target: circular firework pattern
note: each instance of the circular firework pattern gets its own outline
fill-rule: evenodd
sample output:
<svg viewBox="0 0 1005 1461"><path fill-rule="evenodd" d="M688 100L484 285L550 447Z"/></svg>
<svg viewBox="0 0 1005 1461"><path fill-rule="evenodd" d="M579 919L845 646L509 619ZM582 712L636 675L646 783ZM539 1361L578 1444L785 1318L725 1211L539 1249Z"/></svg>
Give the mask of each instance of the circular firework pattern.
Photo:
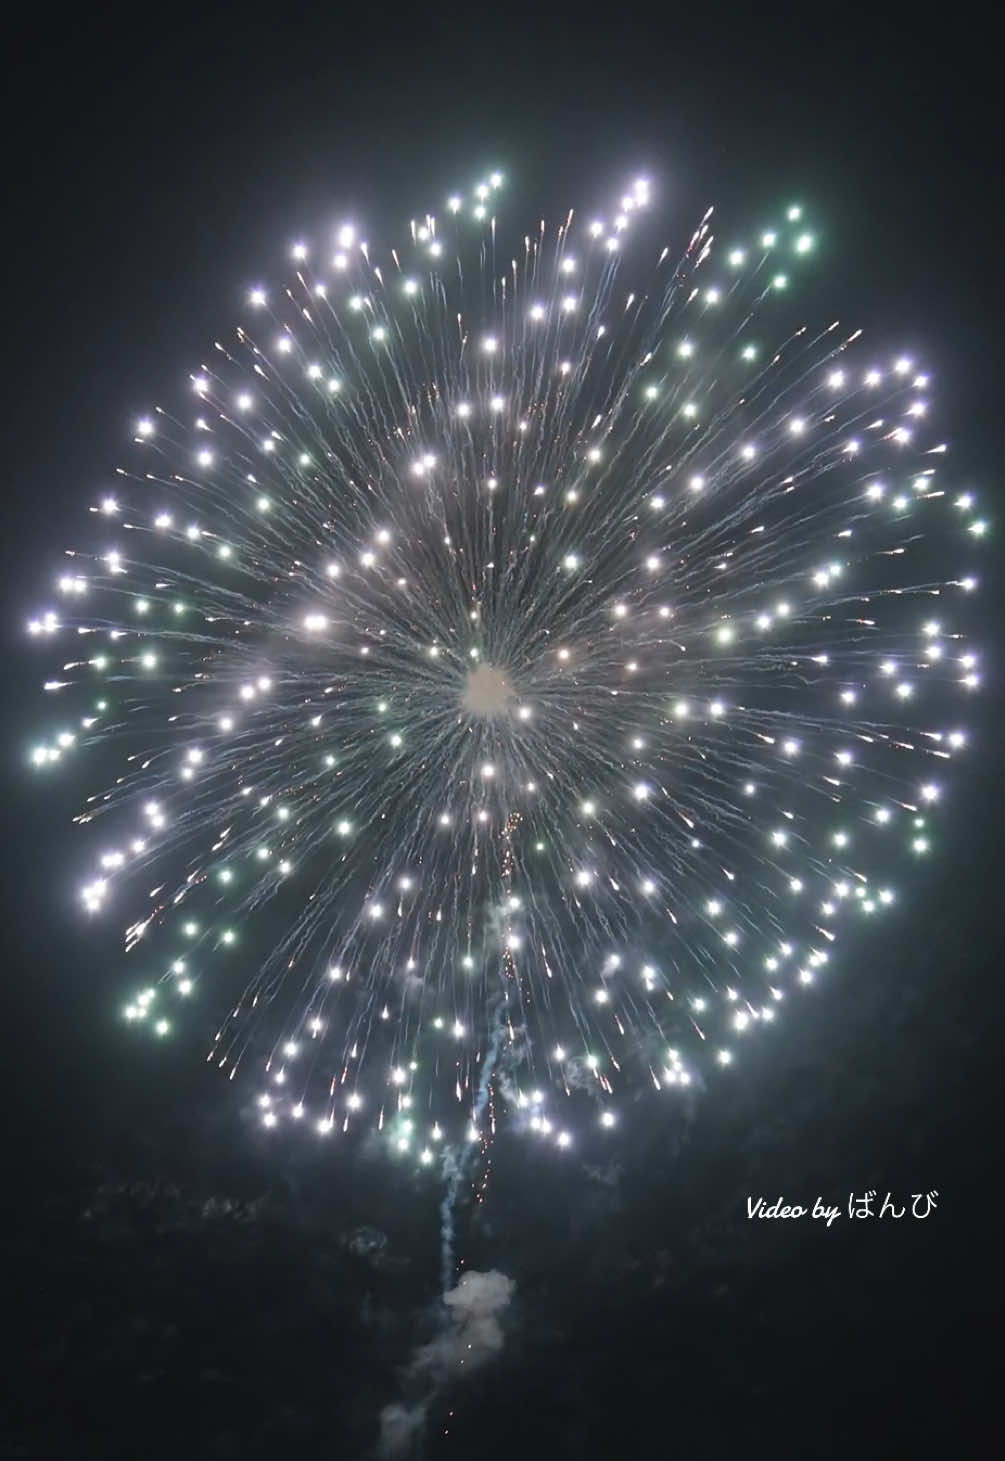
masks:
<svg viewBox="0 0 1005 1461"><path fill-rule="evenodd" d="M380 1129L396 1149L431 1163L438 1143L486 1135L500 1102L540 1139L565 1147L582 1116L611 1128L626 1090L686 1088L735 1054L827 968L838 934L893 902L897 875L932 848L947 766L966 741L957 712L980 679L966 636L971 550L984 529L972 496L948 478L924 369L910 359L867 356L859 332L793 315L816 244L799 207L781 208L775 225L718 247L710 214L675 246L655 237L649 183L638 180L605 216L514 234L496 214L503 179L496 173L380 250L345 223L314 247L294 246L285 285L249 292L243 324L213 347L180 403L139 420L128 464L94 504L87 548L73 550L30 632L72 647L48 690L62 712L32 756L44 768L92 748L111 789L89 796L77 820L93 825L95 870L82 892L85 909L121 916L138 978L125 1018L161 1037L195 1014L216 1066L252 1072L265 1125L310 1122L321 1132Z"/></svg>

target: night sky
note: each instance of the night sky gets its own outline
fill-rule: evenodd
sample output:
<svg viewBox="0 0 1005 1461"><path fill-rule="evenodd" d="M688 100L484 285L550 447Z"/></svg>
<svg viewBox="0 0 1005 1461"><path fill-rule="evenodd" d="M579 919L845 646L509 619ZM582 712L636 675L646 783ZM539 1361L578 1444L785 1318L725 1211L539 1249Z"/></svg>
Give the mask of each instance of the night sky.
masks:
<svg viewBox="0 0 1005 1461"><path fill-rule="evenodd" d="M71 833L84 766L38 780L25 756L44 714L42 658L25 643L24 622L137 414L173 388L235 314L246 282L271 269L290 240L344 211L391 224L490 166L503 167L527 208L556 211L626 175L645 170L696 219L711 201L743 219L752 205L800 197L827 226L820 306L932 361L957 481L982 492L990 519L1002 522L1000 79L992 39L963 7L869 19L810 7L757 20L610 6L607 13L435 5L396 10L105 10L99 17L26 11L8 37L4 137L3 553L6 604L4 918L5 1225L8 1413L0 1418L0 1457L371 1456L381 1407L411 1394L402 1367L437 1330L438 1224L435 1189L379 1162L349 1161L312 1143L267 1141L241 1094L204 1065L199 1043L134 1041L117 1018L126 978L114 920L85 924L75 899L86 850ZM838 974L687 1112L669 1118L662 1103L635 1118L613 1162L561 1161L500 1138L484 1205L461 1210L466 1267L503 1270L516 1284L500 1353L469 1379L449 1378L428 1407L428 1457L822 1456L973 1455L999 1450L995 1309L999 1306L1001 773L998 681L1001 587L981 599L987 688L969 716L974 751L957 769L939 857L903 879L899 909L844 948ZM747 1195L842 1204L869 1189L898 1196L938 1190L939 1207L926 1221L748 1222ZM1000 577L989 545L983 577Z"/></svg>

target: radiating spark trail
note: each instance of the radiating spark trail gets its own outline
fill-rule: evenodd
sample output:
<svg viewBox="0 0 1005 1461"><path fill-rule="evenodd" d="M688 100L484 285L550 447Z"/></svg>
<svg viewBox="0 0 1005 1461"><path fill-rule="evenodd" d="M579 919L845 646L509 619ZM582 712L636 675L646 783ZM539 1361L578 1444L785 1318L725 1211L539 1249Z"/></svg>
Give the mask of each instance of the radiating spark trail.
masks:
<svg viewBox="0 0 1005 1461"><path fill-rule="evenodd" d="M967 639L977 577L968 564L989 526L948 470L927 373L909 358L866 355L862 332L817 319L806 283L816 244L799 208L783 209L770 227L719 247L708 212L693 234L656 242L650 185L640 179L604 215L523 232L501 213L498 174L380 249L348 221L314 244L296 243L285 283L250 290L244 321L205 354L184 398L138 421L128 461L92 505L87 528L28 627L54 659L47 676L49 729L31 759L50 770L91 750L118 767L80 811L96 856L82 904L121 919L139 980L125 1017L161 1038L192 1018L211 1034L208 1058L230 1075L251 1069L265 1126L311 1125L321 1137L377 1128L394 1151L444 1173L444 1286L453 1278L453 1213L477 1152L486 1177L497 1101L524 1130L557 1149L618 1127L619 1094L636 1083L669 1092L732 1063L746 1039L783 1020L787 999L827 976L842 930L882 913L906 868L937 849L952 763L967 747L957 708L980 686L980 658Z"/></svg>

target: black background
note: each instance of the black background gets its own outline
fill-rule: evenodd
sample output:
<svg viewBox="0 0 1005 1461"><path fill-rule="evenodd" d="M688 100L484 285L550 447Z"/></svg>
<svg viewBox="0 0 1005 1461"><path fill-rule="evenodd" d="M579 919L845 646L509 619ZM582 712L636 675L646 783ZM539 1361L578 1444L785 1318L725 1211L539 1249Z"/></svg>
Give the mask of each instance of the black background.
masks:
<svg viewBox="0 0 1005 1461"><path fill-rule="evenodd" d="M626 176L645 170L696 216L712 200L737 217L798 195L826 225L825 308L933 361L957 481L978 488L1000 521L1001 389L1000 71L989 21L966 9L758 12L429 6L409 9L105 9L98 15L23 10L8 33L4 145L2 531L7 599L3 967L5 1159L9 1416L0 1429L0 1456L368 1455L380 1407L400 1393L396 1370L429 1330L437 1273L435 1190L382 1168L269 1141L192 1049L132 1042L117 1023L120 953L109 924L83 928L73 901L81 855L69 829L72 771L42 782L26 772L25 752L44 715L41 662L24 645L23 623L138 411L166 397L292 238L345 213L392 225L497 164L532 209L605 196ZM639 1106L620 1152L620 1173L553 1161L500 1141L485 1207L461 1220L468 1265L503 1268L517 1283L505 1350L479 1376L447 1387L430 1408L430 1456L726 1455L966 1455L1001 1449L995 1394L1000 1056L999 591L992 538L983 601L987 681L938 857L919 870L899 907L788 1022L679 1122ZM940 1192L938 1211L924 1223L750 1224L747 1193L839 1200L866 1189ZM368 1245L346 1237L364 1224L383 1235Z"/></svg>

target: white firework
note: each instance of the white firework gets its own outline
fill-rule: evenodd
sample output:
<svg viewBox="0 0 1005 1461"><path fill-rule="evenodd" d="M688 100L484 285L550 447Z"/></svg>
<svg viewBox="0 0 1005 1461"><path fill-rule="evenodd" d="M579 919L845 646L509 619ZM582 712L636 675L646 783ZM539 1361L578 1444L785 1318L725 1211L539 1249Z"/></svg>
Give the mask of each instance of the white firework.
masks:
<svg viewBox="0 0 1005 1461"><path fill-rule="evenodd" d="M487 1137L499 1101L542 1140L566 1147L582 1118L615 1127L621 1094L637 1082L672 1092L724 1064L830 963L838 933L893 902L896 871L929 850L948 761L965 743L956 707L979 683L963 633L972 578L964 560L985 526L947 476L925 373L911 360L866 357L859 331L805 324L791 311L815 247L798 208L782 209L776 227L719 249L708 214L684 246L654 245L649 184L637 181L609 217L539 227L513 249L496 174L384 251L344 223L316 246L294 246L287 285L249 293L245 322L211 351L182 403L138 422L131 463L96 503L91 545L68 554L59 608L42 608L32 632L73 642L68 663L46 687L66 710L33 759L47 767L95 742L122 757L112 790L90 797L80 818L99 840L85 908L119 915L141 980L126 1017L163 1036L194 1014L221 1069L254 1073L264 1124L311 1123L321 1132L380 1128L394 1148L431 1163L439 1141Z"/></svg>

